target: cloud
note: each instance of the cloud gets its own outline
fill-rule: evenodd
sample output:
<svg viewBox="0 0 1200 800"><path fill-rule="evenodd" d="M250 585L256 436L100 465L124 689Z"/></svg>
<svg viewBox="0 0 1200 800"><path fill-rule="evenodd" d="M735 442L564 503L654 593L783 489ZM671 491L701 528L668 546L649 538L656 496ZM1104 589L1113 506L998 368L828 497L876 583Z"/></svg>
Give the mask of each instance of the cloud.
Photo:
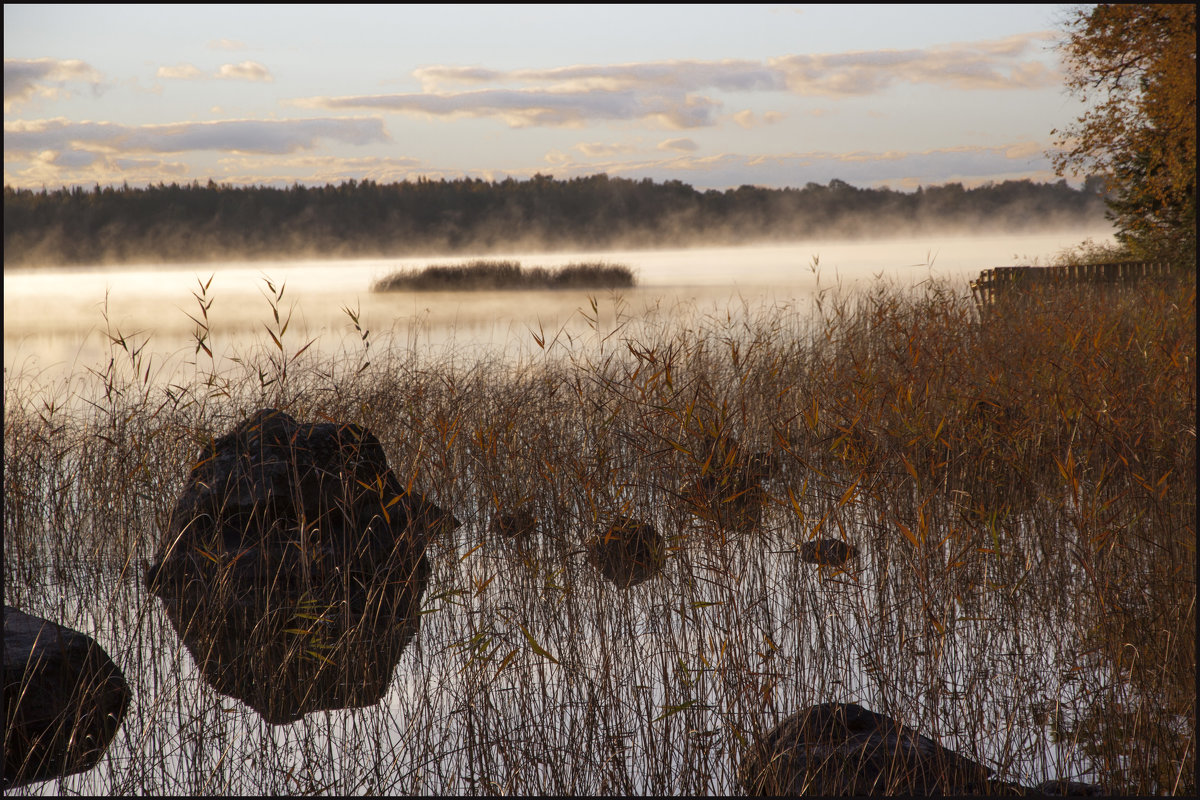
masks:
<svg viewBox="0 0 1200 800"><path fill-rule="evenodd" d="M279 156L239 156L222 158L219 163L222 169L221 180L237 184L289 185L296 182L311 184L337 183L348 180L372 180L383 184L409 179L423 165L419 159L403 157L369 157L349 158L319 155Z"/></svg>
<svg viewBox="0 0 1200 800"><path fill-rule="evenodd" d="M160 181L166 178L178 179L188 174L188 166L180 162L149 158L132 158L81 152L62 153L55 151L44 151L29 158L20 169L10 169L10 163L6 161L4 175L5 184L29 189L48 185L67 185L114 184L126 181L135 185Z"/></svg>
<svg viewBox="0 0 1200 800"><path fill-rule="evenodd" d="M262 64L251 61L245 61L238 64L227 64L223 65L210 75L192 64L182 63L173 67L161 67L157 70L156 77L164 79L188 80L211 79L221 79L242 80L256 82L273 82L274 78L268 69Z"/></svg>
<svg viewBox="0 0 1200 800"><path fill-rule="evenodd" d="M1031 141L1008 145L1005 151L1006 158L1015 159L1024 159L1041 156L1047 148L1044 144Z"/></svg>
<svg viewBox="0 0 1200 800"><path fill-rule="evenodd" d="M652 120L671 128L681 129L715 125L715 112L721 104L707 98L670 93L642 94L627 90L599 90L568 92L537 89L487 89L453 93L416 93L305 98L291 102L295 106L336 110L365 109L428 114L432 116L452 117L463 116L501 118L511 127L545 126L574 127L597 121Z"/></svg>
<svg viewBox="0 0 1200 800"><path fill-rule="evenodd" d="M215 168L210 165L198 170L186 163L146 157L77 152L63 153L45 151L32 156L20 170L12 170L6 161L5 184L25 188L35 188L42 185L64 185L119 184L123 181L135 185L197 177L235 185L267 185L286 186L298 182L308 184L338 183L349 179L370 180L386 183L411 179L429 172L420 169L422 162L418 159L401 157L370 157L352 158L318 155L233 155L217 159Z"/></svg>
<svg viewBox="0 0 1200 800"><path fill-rule="evenodd" d="M348 118L281 120L236 120L132 126L101 122L73 122L59 118L50 120L6 122L4 137L5 159L45 150L105 153L166 153L211 150L233 152L282 154L312 149L318 139L328 139L347 144L359 145L390 140L379 118Z"/></svg>
<svg viewBox="0 0 1200 800"><path fill-rule="evenodd" d="M72 81L88 83L95 90L99 88L101 81L101 74L85 62L78 60L60 60L48 58L34 59L6 59L4 61L3 87L4 95L4 109L6 113L18 105L26 102L35 96L57 97L62 90L62 84ZM59 84L54 87L46 84Z"/></svg>
<svg viewBox="0 0 1200 800"><path fill-rule="evenodd" d="M477 67L445 66L433 66L415 69L412 74L421 82L424 92L436 92L438 87L446 83L458 84L496 83L505 81L505 72Z"/></svg>
<svg viewBox="0 0 1200 800"><path fill-rule="evenodd" d="M423 162L419 159L408 157L385 157L373 156L352 158L328 155L295 155L291 156L239 156L221 159L222 163L231 164L235 163L242 167L260 167L264 166L293 168L301 170L326 170L330 169L351 170L356 169L366 172L384 169L409 169L420 166Z"/></svg>
<svg viewBox="0 0 1200 800"><path fill-rule="evenodd" d="M693 152L699 149L699 145L693 140L689 138L674 138L665 140L658 145L657 149L666 151L689 152Z"/></svg>
<svg viewBox="0 0 1200 800"><path fill-rule="evenodd" d="M206 74L194 65L186 63L182 63L172 67L163 66L159 68L156 73L156 77L164 79L183 80L192 80L206 78Z"/></svg>
<svg viewBox="0 0 1200 800"><path fill-rule="evenodd" d="M222 79L242 80L260 82L273 82L274 78L266 67L259 63L251 61L245 61L238 64L230 64L222 65L218 70L215 77Z"/></svg>
<svg viewBox="0 0 1200 800"><path fill-rule="evenodd" d="M948 44L921 49L787 55L762 61L731 59L711 61L681 60L600 65L579 65L542 69L497 70L481 66L433 65L412 72L424 89L418 93L305 98L292 101L295 105L334 109L373 109L447 117L464 116L500 118L512 127L547 126L578 126L597 121L650 121L676 129L716 126L721 101L702 93L786 92L804 96L850 97L882 93L904 82L968 90L1037 89L1061 84L1061 74L1045 63L1042 42L1054 37L1053 33L1039 32L990 40ZM728 118L746 129L781 120L780 112L768 112L757 118L751 111L740 111Z"/></svg>
<svg viewBox="0 0 1200 800"><path fill-rule="evenodd" d="M608 157L621 154L633 153L638 149L635 145L616 143L611 144L607 143L593 142L589 143L579 143L572 147L587 157L593 158L600 157Z"/></svg>
<svg viewBox="0 0 1200 800"><path fill-rule="evenodd" d="M780 112L772 111L764 112L760 118L755 115L751 110L743 110L732 115L731 119L741 127L748 130L757 127L774 124L782 120L785 115Z"/></svg>
<svg viewBox="0 0 1200 800"><path fill-rule="evenodd" d="M644 91L694 92L704 90L731 92L787 91L805 95L843 96L877 93L900 81L968 89L1040 88L1058 84L1062 77L1038 60L1041 43L1055 38L1052 32L1037 32L990 40L943 45L905 51L885 50L822 54L795 54L759 61L730 59L715 61L680 60L501 71L487 68L438 65L414 70L426 93L434 93L448 85L546 84L549 90L562 93Z"/></svg>
<svg viewBox="0 0 1200 800"><path fill-rule="evenodd" d="M733 121L741 127L747 130L755 126L755 116L751 110L744 110L736 113L732 117Z"/></svg>
<svg viewBox="0 0 1200 800"><path fill-rule="evenodd" d="M796 94L840 97L877 94L898 83L926 84L965 90L1035 89L1061 85L1061 75L1033 57L1040 49L1038 45L1053 35L1039 31L995 40L938 46L917 50L887 50L809 55L792 55L769 59L769 64L783 75L788 89Z"/></svg>
<svg viewBox="0 0 1200 800"><path fill-rule="evenodd" d="M64 169L80 169L88 167L95 163L99 155L95 153L77 151L68 153L63 153L48 150L38 154L36 160L41 163Z"/></svg>
<svg viewBox="0 0 1200 800"><path fill-rule="evenodd" d="M702 61L692 60L671 60L658 62L627 63L612 65L582 65L536 70L514 70L505 72L474 67L435 66L418 69L414 73L427 91L433 91L446 84L511 83L549 83L552 89L565 92L664 89L685 92L712 89L731 92L777 90L786 89L783 75L759 62L743 60Z"/></svg>

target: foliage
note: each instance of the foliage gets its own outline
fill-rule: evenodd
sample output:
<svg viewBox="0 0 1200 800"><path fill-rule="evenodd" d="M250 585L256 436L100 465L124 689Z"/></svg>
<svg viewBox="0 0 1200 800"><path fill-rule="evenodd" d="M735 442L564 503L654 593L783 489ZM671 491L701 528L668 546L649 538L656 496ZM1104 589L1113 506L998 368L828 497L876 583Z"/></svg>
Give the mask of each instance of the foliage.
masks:
<svg viewBox="0 0 1200 800"><path fill-rule="evenodd" d="M603 262L575 263L551 270L538 267L525 269L516 261L478 259L464 264L452 265L432 265L416 271L400 271L377 281L371 287L372 291L468 291L534 289L609 289L632 288L635 282L633 272L628 266Z"/></svg>
<svg viewBox="0 0 1200 800"><path fill-rule="evenodd" d="M563 181L539 174L528 181L430 180L381 184L368 180L314 187L231 187L215 183L58 189L53 191L4 188L4 259L7 266L319 257L368 257L514 250L690 246L838 236L894 236L930 231L1041 230L1103 222L1103 202L1094 191L1075 190L1064 181L1040 185L1024 179L968 188L959 183L919 188L914 192L856 188L840 180L798 188L770 189L750 186L701 192L679 181L632 180L599 174Z"/></svg>
<svg viewBox="0 0 1200 800"><path fill-rule="evenodd" d="M1072 126L1058 133L1060 150L1053 158L1059 175L1068 169L1109 175L1111 184L1110 216L1119 226L1118 237L1136 258L1176 257L1194 268L1196 192L1196 8L1194 4L1102 4L1077 10L1068 25L1068 37L1062 46L1067 67L1069 89L1091 106Z"/></svg>

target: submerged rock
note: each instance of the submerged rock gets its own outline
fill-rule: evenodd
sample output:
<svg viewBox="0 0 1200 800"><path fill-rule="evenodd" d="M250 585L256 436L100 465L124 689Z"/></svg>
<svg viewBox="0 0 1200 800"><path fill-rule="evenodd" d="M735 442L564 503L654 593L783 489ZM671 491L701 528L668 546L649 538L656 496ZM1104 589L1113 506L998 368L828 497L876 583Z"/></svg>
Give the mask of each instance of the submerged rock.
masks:
<svg viewBox="0 0 1200 800"><path fill-rule="evenodd" d="M788 718L753 745L743 760L738 774L742 789L749 795L831 796L864 795L918 795L929 796L1021 793L1021 788L990 779L989 769L942 746L894 720L853 704L828 703L810 707Z"/></svg>
<svg viewBox="0 0 1200 800"><path fill-rule="evenodd" d="M798 550L801 561L812 564L826 566L840 567L858 554L857 548L840 540L834 539L820 539L802 544Z"/></svg>
<svg viewBox="0 0 1200 800"><path fill-rule="evenodd" d="M587 544L588 562L608 579L620 587L625 588L639 584L660 573L666 562L666 543L652 525L626 516L616 516L605 531Z"/></svg>
<svg viewBox="0 0 1200 800"><path fill-rule="evenodd" d="M4 605L3 610L4 646L4 734L3 789L7 789L89 770L99 762L120 725L131 695L121 671L91 636Z"/></svg>
<svg viewBox="0 0 1200 800"><path fill-rule="evenodd" d="M174 508L156 558L146 572L147 587L162 600L167 617L197 661L204 676L217 691L246 702L272 724L288 723L316 710L371 705L383 697L401 653L419 627L420 601L431 571L424 553L432 536L459 526L458 520L421 495L407 490L390 469L378 439L357 424L303 424L278 409L263 409L203 449Z"/></svg>
<svg viewBox="0 0 1200 800"><path fill-rule="evenodd" d="M522 505L509 512L497 512L493 517L493 530L506 539L525 539L534 534L537 530L539 520L537 515L529 505Z"/></svg>

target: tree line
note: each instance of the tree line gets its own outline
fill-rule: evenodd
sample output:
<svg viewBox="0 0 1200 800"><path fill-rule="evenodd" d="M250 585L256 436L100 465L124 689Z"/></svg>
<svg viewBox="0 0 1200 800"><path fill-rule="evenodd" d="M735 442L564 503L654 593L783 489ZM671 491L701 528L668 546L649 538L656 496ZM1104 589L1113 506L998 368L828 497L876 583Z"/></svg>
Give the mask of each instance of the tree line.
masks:
<svg viewBox="0 0 1200 800"><path fill-rule="evenodd" d="M1050 184L1014 179L969 189L956 182L904 192L883 188L858 188L840 180L785 189L744 186L724 191L700 191L680 181L633 180L600 174L564 180L539 174L528 180L426 179L383 184L367 180L312 187L227 186L215 182L42 190L4 188L4 259L6 265L71 264L309 257L355 257L478 253L502 250L534 250L678 247L822 238L906 235L945 231L1033 231L1103 222L1105 204L1100 180L1090 179L1078 190L1061 180Z"/></svg>

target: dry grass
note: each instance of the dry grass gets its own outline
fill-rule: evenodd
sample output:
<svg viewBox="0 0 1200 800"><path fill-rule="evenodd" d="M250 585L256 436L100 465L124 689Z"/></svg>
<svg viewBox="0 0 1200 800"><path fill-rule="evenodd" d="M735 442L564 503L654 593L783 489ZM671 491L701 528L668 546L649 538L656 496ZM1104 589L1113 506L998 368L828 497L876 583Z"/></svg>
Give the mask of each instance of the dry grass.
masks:
<svg viewBox="0 0 1200 800"><path fill-rule="evenodd" d="M855 297L823 296L815 320L766 308L678 324L621 322L585 341L547 343L519 363L423 358L363 335L362 357L327 362L290 340L278 313L267 348L242 360L243 374L213 375L199 346L194 381L159 387L131 343L114 334L114 362L92 380L96 401L88 406L9 375L5 381L5 602L95 635L129 678L135 697L109 757L96 771L42 788L147 793L729 793L749 741L808 703L849 700L889 715L1021 783L1080 776L1121 794L1189 793L1195 791L1195 282L1192 278L1123 295L1077 292L1039 295L979 326L969 300L935 285L911 295L885 288ZM203 684L153 598L136 581L204 438L271 404L309 422L327 418L364 425L382 441L393 470L466 523L434 544L421 631L399 664L388 699L377 708L316 714L277 729ZM623 590L596 574L583 546L623 515L650 523L667 541L664 574ZM685 486L730 486L720 472L727 458L763 477L749 524L696 512ZM804 564L797 548L824 537L853 543L860 555L841 569ZM534 522L514 538L497 532L498 517L519 511Z"/></svg>

